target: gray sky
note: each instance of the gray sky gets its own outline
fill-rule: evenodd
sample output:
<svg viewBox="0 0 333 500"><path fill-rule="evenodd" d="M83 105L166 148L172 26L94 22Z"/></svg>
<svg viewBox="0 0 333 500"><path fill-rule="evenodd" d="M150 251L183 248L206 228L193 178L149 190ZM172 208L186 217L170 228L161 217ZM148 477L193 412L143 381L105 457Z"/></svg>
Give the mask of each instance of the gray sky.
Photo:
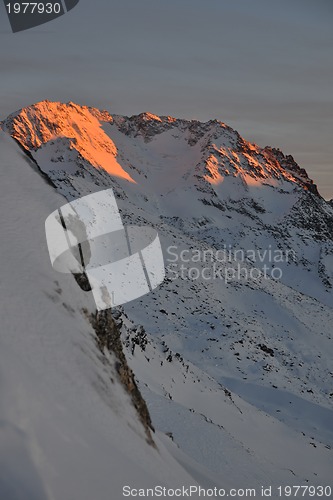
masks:
<svg viewBox="0 0 333 500"><path fill-rule="evenodd" d="M107 109L112 113L131 115L145 111L184 118L206 120L217 117L239 131L245 138L261 145L280 147L285 154L291 154L318 184L321 195L333 199L333 0L80 0L78 6L65 16L42 26L12 35L2 2L0 6L0 119L23 106L45 99L77 102Z"/></svg>

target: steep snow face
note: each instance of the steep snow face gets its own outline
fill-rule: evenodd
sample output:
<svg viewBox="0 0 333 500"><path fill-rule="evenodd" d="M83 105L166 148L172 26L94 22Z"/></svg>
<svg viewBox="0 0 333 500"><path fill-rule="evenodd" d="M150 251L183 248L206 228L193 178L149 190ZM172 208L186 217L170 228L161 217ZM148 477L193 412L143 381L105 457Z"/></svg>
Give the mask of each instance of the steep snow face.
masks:
<svg viewBox="0 0 333 500"><path fill-rule="evenodd" d="M58 275L50 266L44 231L45 218L65 201L38 174L35 165L25 157L11 138L0 131L0 224L1 228L0 379L0 498L7 500L40 500L87 499L108 500L122 497L122 486L129 484L135 487L151 487L159 484L171 487L197 483L176 461L155 434L156 448L149 445L142 425L128 395L118 378L115 357L109 353L103 357L97 348L95 335L83 311L94 311L89 295L79 289L71 275Z"/></svg>
<svg viewBox="0 0 333 500"><path fill-rule="evenodd" d="M115 190L124 223L153 225L158 231L164 248L167 270L166 279L161 287L143 298L126 305L119 315L128 356L146 396L155 425L162 430L173 432L175 441L192 457L221 474L227 474L232 487L239 484L239 475L232 474L242 462L241 475L256 486L267 481L277 484L319 484L329 480L332 466L332 382L333 267L333 208L317 194L314 184L293 159L272 148L261 148L247 142L225 124L215 121L203 123L145 114L132 117L113 116L102 122L103 131L117 147L117 161L134 182L107 173L85 159L61 137L29 150L40 168L69 200L110 186ZM7 131L13 131L20 114L9 117L2 125ZM248 275L252 269L261 268L267 264L268 278ZM280 262L272 262L270 255L279 250L284 256ZM208 256L205 260L193 261L192 250ZM246 253L245 258L229 256L229 249ZM210 261L209 255L220 250L219 260ZM274 279L273 269L277 267L282 271L279 279ZM211 277L207 280L201 272L207 267ZM32 120L29 124L38 135L38 126ZM237 277L238 264L243 271ZM199 276L189 271L193 267Z"/></svg>

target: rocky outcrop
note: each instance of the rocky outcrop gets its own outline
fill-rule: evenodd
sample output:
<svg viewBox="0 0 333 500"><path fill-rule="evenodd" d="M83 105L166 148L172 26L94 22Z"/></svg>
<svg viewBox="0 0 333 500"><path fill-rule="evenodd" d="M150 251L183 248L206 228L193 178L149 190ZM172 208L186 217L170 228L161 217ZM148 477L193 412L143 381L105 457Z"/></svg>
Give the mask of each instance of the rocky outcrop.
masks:
<svg viewBox="0 0 333 500"><path fill-rule="evenodd" d="M133 372L129 367L123 351L119 328L116 323L112 315L111 310L98 311L88 316L91 323L96 333L97 344L103 356L106 350L115 355L117 359L116 364L116 369L121 382L130 396L133 404L145 429L148 443L155 446L152 436L154 430L146 403L141 394L135 380Z"/></svg>

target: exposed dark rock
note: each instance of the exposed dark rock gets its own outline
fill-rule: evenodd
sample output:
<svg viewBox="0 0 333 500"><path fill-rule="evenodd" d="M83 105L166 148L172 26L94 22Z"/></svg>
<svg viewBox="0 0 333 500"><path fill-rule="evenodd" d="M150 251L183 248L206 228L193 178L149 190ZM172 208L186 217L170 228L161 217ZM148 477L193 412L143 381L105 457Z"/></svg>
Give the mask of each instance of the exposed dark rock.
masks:
<svg viewBox="0 0 333 500"><path fill-rule="evenodd" d="M73 274L74 277L77 283L83 291L87 291L85 292L91 291L91 286L87 276L85 273L81 273L79 274Z"/></svg>
<svg viewBox="0 0 333 500"><path fill-rule="evenodd" d="M263 151L264 155L273 156L278 161L280 165L288 171L295 175L305 188L315 195L320 196L316 185L309 177L305 169L301 168L294 159L292 155L285 155L277 148L273 148L266 146Z"/></svg>
<svg viewBox="0 0 333 500"><path fill-rule="evenodd" d="M268 354L273 357L274 357L274 350L270 348L264 344L258 344L258 346L261 350L267 354Z"/></svg>
<svg viewBox="0 0 333 500"><path fill-rule="evenodd" d="M113 318L110 309L103 311L99 311L90 315L89 319L97 335L97 344L103 355L105 349L115 354L117 358L116 367L120 380L131 397L133 404L137 411L140 419L145 429L148 443L155 446L152 436L151 431L154 431L148 409L146 403L141 394L135 381L133 372L129 367L123 351L123 347L120 338L120 332Z"/></svg>

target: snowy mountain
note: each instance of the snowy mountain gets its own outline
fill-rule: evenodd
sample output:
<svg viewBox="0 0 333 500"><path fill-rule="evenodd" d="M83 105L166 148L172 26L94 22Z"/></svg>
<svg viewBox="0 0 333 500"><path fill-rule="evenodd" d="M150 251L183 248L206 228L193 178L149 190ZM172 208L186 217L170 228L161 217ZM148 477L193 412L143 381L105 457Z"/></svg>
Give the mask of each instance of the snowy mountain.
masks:
<svg viewBox="0 0 333 500"><path fill-rule="evenodd" d="M244 140L236 131L216 120L203 123L144 113L134 117L123 117L72 103L64 104L45 101L11 114L1 125L18 143L37 169L69 200L112 186L125 224L148 225L157 229L163 246L166 266L166 279L160 287L144 297L113 311L123 342L128 362L133 370L147 404L155 428L170 435L186 456L219 475L225 488L272 486L296 484L321 485L331 483L333 432L332 390L333 262L333 207L320 196L314 183L291 157L272 147L261 148ZM84 292L68 276L61 288L66 288L72 300L91 300L89 292ZM38 185L49 193L53 189L38 179ZM23 185L24 178L17 174L17 184ZM64 204L54 193L54 203ZM56 274L55 280L65 280Z"/></svg>
<svg viewBox="0 0 333 500"><path fill-rule="evenodd" d="M91 296L81 291L71 276L57 273L50 265L44 231L44 219L64 201L40 176L36 167L22 152L12 139L0 131L0 191L1 244L0 361L0 498L4 500L81 500L120 498L125 484L135 488L147 488L157 485L172 488L199 484L217 486L210 474L183 455L170 440L160 433L149 430L149 419L144 410L145 404L133 387L131 374L119 343L118 348L108 349L108 338L116 346L119 333L107 312L98 317Z"/></svg>

